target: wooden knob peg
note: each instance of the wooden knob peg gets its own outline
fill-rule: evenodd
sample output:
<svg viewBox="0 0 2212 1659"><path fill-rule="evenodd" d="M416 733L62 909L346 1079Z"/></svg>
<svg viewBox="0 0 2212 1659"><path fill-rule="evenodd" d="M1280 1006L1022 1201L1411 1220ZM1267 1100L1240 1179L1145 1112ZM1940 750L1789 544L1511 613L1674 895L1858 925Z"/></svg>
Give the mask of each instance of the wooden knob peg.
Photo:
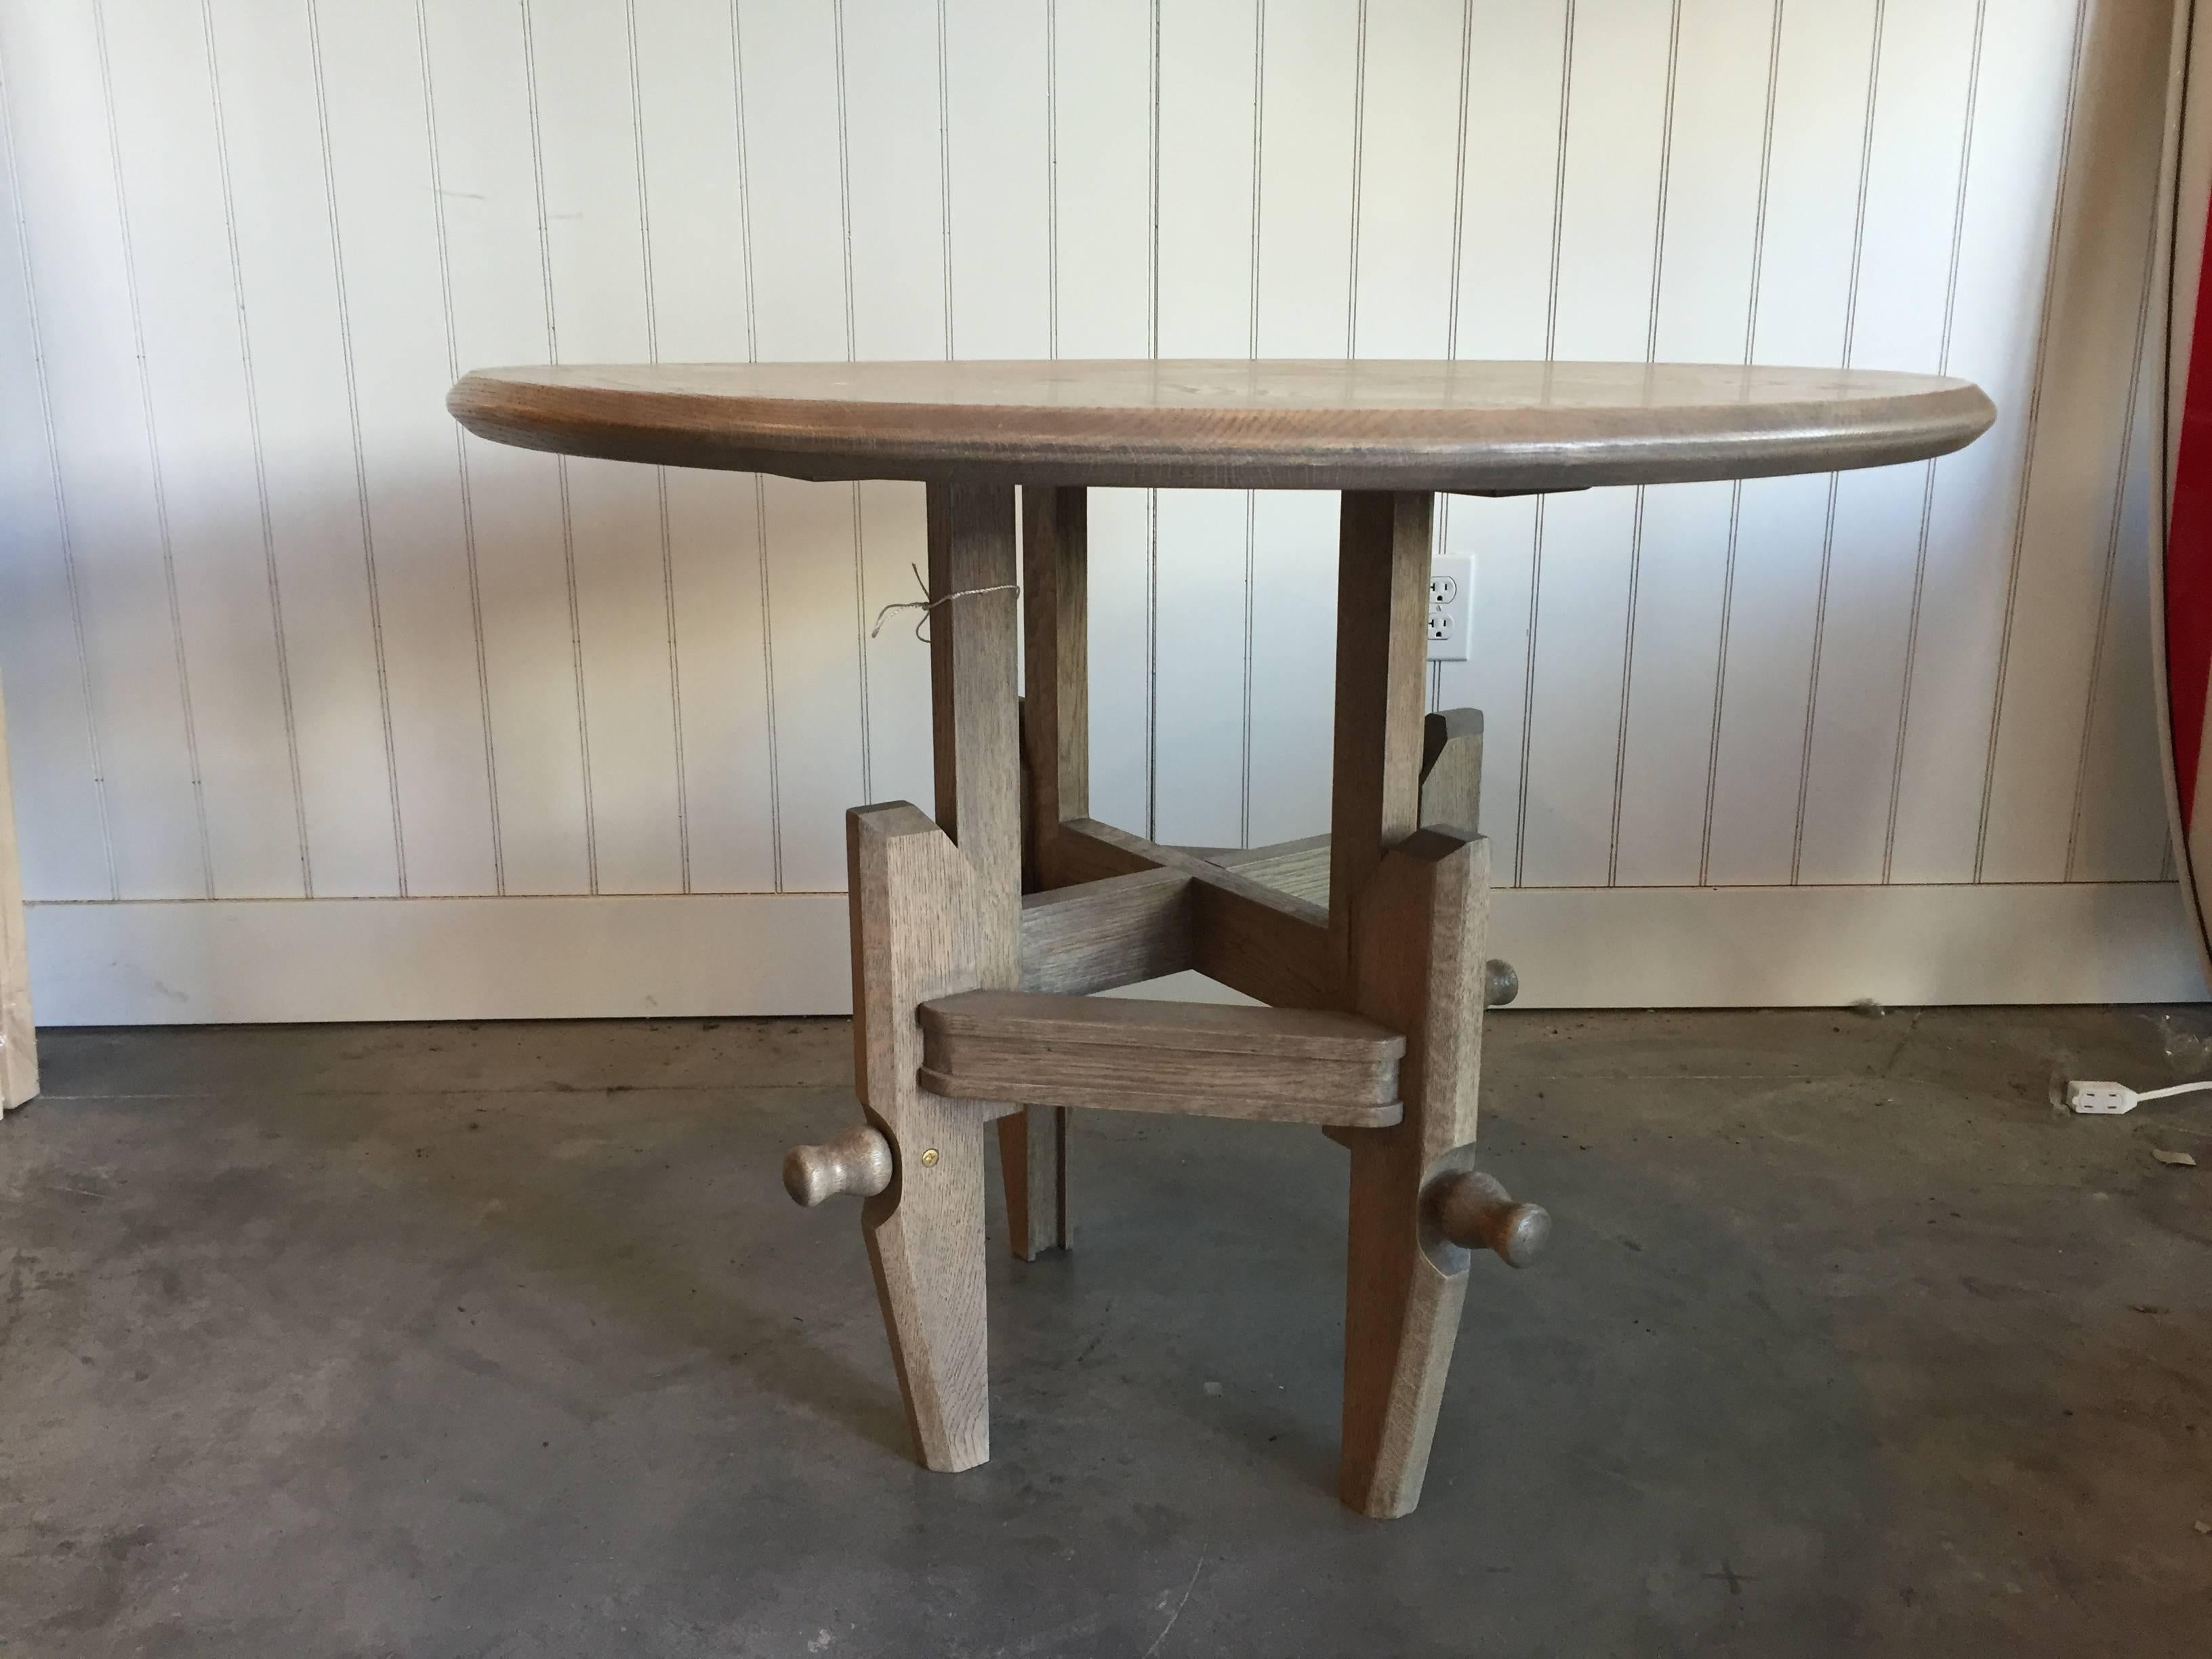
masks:
<svg viewBox="0 0 2212 1659"><path fill-rule="evenodd" d="M1504 1006L1514 1001L1518 994L1520 984L1516 970L1508 962L1492 957L1485 963L1485 1006L1491 1007Z"/></svg>
<svg viewBox="0 0 2212 1659"><path fill-rule="evenodd" d="M1516 1203L1494 1177L1480 1172L1464 1172L1447 1177L1437 1184L1433 1200L1437 1221L1445 1237L1466 1249L1491 1249L1510 1265L1519 1268L1529 1265L1541 1251L1549 1237L1552 1224L1548 1212L1537 1204Z"/></svg>
<svg viewBox="0 0 2212 1659"><path fill-rule="evenodd" d="M832 1196L845 1194L865 1197L882 1193L890 1184L893 1175L893 1154L886 1137L872 1127L862 1123L825 1144L794 1146L786 1155L782 1170L784 1185L794 1201L810 1208Z"/></svg>

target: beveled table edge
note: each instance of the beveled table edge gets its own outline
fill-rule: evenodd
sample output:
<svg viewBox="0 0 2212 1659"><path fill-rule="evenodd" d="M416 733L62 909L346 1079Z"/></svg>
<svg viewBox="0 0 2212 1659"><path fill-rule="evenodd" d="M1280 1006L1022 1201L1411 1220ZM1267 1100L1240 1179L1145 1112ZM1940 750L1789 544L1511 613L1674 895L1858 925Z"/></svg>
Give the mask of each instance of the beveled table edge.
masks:
<svg viewBox="0 0 2212 1659"><path fill-rule="evenodd" d="M1724 480L1856 469L1931 459L1961 448L1990 428L1996 410L1977 385L1955 380L1895 396L1671 406L1664 410L1540 405L1506 409L1243 410L845 401L552 385L504 380L497 368L468 373L449 392L447 408L469 431L492 441L562 454L689 467L759 472L816 481L909 480L1107 487L1421 490L1474 494L1533 493L1607 485Z"/></svg>

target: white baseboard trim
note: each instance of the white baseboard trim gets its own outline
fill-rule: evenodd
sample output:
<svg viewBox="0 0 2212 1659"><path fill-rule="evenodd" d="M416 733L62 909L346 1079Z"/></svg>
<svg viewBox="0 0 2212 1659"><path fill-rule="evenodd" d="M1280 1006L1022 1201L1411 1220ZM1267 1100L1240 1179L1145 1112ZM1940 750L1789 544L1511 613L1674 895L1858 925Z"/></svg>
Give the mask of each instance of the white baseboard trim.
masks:
<svg viewBox="0 0 2212 1659"><path fill-rule="evenodd" d="M843 894L460 898L43 903L27 907L35 1012L40 1024L263 1023L845 1013L850 1006L847 905Z"/></svg>
<svg viewBox="0 0 2212 1659"><path fill-rule="evenodd" d="M1528 1006L1839 1006L1864 998L1894 1006L2191 1001L2207 996L2197 947L2178 888L2166 883L1522 890L1494 896L1493 951L1518 968Z"/></svg>
<svg viewBox="0 0 2212 1659"><path fill-rule="evenodd" d="M33 997L39 1022L50 1025L827 1014L849 1012L848 926L843 895L766 895L33 903L27 908ZM2180 898L2170 883L1882 887L1534 889L1495 894L1492 950L1520 970L1523 1007L1838 1006L1866 997L1890 1005L2197 1000L2207 994Z"/></svg>

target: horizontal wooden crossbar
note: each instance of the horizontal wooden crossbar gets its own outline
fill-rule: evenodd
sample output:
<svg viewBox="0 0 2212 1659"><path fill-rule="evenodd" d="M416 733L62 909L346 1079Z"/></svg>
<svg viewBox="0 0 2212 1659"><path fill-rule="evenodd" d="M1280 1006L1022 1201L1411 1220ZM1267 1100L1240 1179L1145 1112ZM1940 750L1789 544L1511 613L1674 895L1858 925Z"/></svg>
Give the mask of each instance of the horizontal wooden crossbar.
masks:
<svg viewBox="0 0 2212 1659"><path fill-rule="evenodd" d="M1397 1077L1405 1039L1370 1020L1339 1012L1159 1002L988 990L963 993L923 1003L917 1012L923 1036L921 1085L933 1093L978 1101L1014 1097L1034 1103L1347 1127L1384 1127L1401 1121Z"/></svg>
<svg viewBox="0 0 2212 1659"><path fill-rule="evenodd" d="M1179 870L1152 868L1025 896L1020 921L1021 984L1026 990L1079 994L1130 984L1188 969L1194 960L1189 874Z"/></svg>
<svg viewBox="0 0 2212 1659"><path fill-rule="evenodd" d="M1329 891L1330 836L1325 834L1250 849L1229 849L1209 855L1214 861L1240 875L1287 895L1325 907Z"/></svg>
<svg viewBox="0 0 2212 1659"><path fill-rule="evenodd" d="M1425 719L1419 821L1425 825L1453 825L1474 833L1479 816L1483 722L1480 710L1454 709L1430 713ZM1329 898L1331 836L1326 834L1251 848L1177 848L1281 892L1325 907Z"/></svg>
<svg viewBox="0 0 2212 1659"><path fill-rule="evenodd" d="M1042 838L1036 866L1052 887L1024 900L1021 985L1034 991L1086 994L1193 968L1268 1005L1295 1009L1327 1008L1340 1002L1327 936L1332 841L1327 834L1247 850L1164 846L1085 817L1037 829ZM1457 824L1471 831L1479 811L1483 720L1475 710L1432 712L1424 720L1420 809L1422 823Z"/></svg>
<svg viewBox="0 0 2212 1659"><path fill-rule="evenodd" d="M1196 854L1146 840L1091 818L1061 823L1055 835L1055 861L1065 879L1080 883L1156 869L1176 870L1188 877L1192 951L1189 966L1262 1002L1281 1008L1322 1009L1338 1003L1329 953L1326 909Z"/></svg>

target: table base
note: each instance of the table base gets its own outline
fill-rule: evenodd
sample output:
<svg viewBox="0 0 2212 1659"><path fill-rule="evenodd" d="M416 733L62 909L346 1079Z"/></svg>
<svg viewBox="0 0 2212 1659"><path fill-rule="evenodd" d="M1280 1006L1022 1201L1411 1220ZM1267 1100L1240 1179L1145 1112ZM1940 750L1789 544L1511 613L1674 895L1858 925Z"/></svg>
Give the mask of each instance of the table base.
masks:
<svg viewBox="0 0 2212 1659"><path fill-rule="evenodd" d="M785 1180L801 1203L855 1193L916 1452L931 1469L963 1470L988 1458L984 1255L985 1124L996 1121L1013 1253L1071 1246L1068 1118L1078 1107L1310 1122L1349 1149L1351 1169L1340 1497L1379 1518L1417 1505L1475 1247L1522 1265L1541 1247L1549 1220L1536 1206L1516 1204L1474 1163L1483 1009L1512 994L1511 969L1485 958L1490 856L1477 823L1482 723L1475 712L1424 713L1431 496L1349 492L1342 498L1331 834L1279 847L1212 854L1155 844L1088 817L1085 491L1069 487L1024 490L1019 630L1012 489L945 483L928 486L929 592L953 596L930 620L937 815L897 802L848 814L856 1080L866 1123L826 1146L793 1150ZM1192 968L1268 1005L1260 1008L1085 999L1088 994ZM1017 649L1025 652L1027 699L1017 706Z"/></svg>

